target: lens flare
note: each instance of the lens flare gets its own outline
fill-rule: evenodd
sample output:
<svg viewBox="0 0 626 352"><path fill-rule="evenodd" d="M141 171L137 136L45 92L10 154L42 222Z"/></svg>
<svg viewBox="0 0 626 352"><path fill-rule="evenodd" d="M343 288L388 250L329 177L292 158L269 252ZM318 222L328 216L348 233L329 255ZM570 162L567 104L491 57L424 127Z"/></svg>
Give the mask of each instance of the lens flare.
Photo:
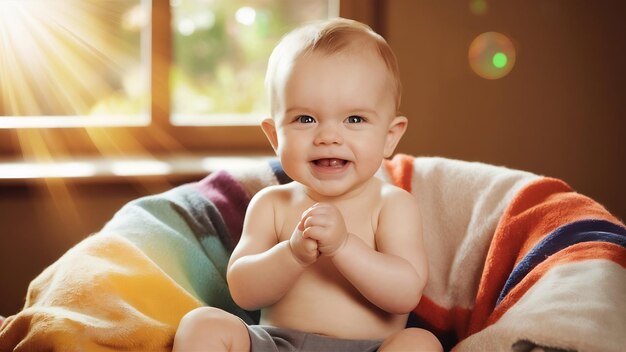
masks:
<svg viewBox="0 0 626 352"><path fill-rule="evenodd" d="M488 6L486 1L484 0L471 0L469 6L470 6L470 10L473 14L478 15L485 15L487 11Z"/></svg>
<svg viewBox="0 0 626 352"><path fill-rule="evenodd" d="M469 48L468 58L470 66L477 75L486 79L498 79L504 77L511 71L515 64L516 54L515 48L511 40L503 34L495 32L487 32L480 35L473 40Z"/></svg>
<svg viewBox="0 0 626 352"><path fill-rule="evenodd" d="M506 67L507 61L508 63L508 59L507 55L501 52L496 52L498 53L494 54L492 60L493 66L500 69Z"/></svg>

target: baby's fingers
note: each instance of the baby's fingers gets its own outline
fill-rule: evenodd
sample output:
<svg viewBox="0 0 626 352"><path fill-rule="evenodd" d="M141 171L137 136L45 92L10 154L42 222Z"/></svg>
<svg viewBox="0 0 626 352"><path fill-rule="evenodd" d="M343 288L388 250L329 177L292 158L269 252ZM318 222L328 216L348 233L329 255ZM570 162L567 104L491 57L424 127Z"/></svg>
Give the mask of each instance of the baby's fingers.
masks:
<svg viewBox="0 0 626 352"><path fill-rule="evenodd" d="M305 238L303 233L296 230L292 235L289 241L289 245L293 254L297 261L304 265L308 265L316 261L319 256L318 245L315 240Z"/></svg>
<svg viewBox="0 0 626 352"><path fill-rule="evenodd" d="M316 203L302 213L301 218L297 226L298 230L302 231L306 228L306 224L307 220L311 218L315 213L315 208L317 207L318 203Z"/></svg>
<svg viewBox="0 0 626 352"><path fill-rule="evenodd" d="M314 240L309 238L305 238L302 240L302 244L305 250L306 251L310 253L315 252L317 252L318 248L318 244L317 241Z"/></svg>

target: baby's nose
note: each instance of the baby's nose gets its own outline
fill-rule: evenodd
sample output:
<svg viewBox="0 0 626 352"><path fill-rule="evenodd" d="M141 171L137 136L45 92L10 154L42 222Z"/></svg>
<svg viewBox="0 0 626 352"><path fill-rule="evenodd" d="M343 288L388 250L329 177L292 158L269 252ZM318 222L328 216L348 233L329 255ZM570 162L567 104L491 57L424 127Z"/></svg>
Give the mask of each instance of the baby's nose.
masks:
<svg viewBox="0 0 626 352"><path fill-rule="evenodd" d="M341 144L343 140L341 133L338 128L333 126L329 125L327 126L320 126L317 134L315 140L315 145L319 145Z"/></svg>

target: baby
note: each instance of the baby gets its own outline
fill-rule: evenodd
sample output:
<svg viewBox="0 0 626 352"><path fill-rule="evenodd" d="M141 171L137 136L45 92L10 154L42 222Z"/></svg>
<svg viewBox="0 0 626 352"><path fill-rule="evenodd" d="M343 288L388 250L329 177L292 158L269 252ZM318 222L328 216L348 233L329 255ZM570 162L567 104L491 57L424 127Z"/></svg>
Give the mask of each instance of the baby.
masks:
<svg viewBox="0 0 626 352"><path fill-rule="evenodd" d="M241 307L250 310L261 309L260 325L248 326L236 316L215 308L203 307L190 312L182 319L174 341L174 350L195 351L439 351L443 348L429 331L406 327L408 314L417 306L428 277L427 260L422 239L420 213L413 195L374 177L384 158L390 157L407 127L408 119L398 114L401 92L398 68L394 54L383 38L359 22L337 18L304 26L286 35L270 56L266 79L272 118L262 121L262 128L281 161L285 172L295 182L266 188L254 196L248 209L241 238L229 262L227 278L233 299Z"/></svg>

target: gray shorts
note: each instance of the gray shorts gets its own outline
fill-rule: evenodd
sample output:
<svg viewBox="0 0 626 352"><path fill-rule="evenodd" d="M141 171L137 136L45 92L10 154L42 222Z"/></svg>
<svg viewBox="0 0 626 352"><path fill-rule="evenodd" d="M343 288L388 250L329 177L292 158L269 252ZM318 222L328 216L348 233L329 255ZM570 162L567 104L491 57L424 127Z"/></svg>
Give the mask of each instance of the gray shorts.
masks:
<svg viewBox="0 0 626 352"><path fill-rule="evenodd" d="M376 352L384 340L354 340L334 338L316 334L302 332L295 330L259 325L247 325L249 335L251 344L251 352L357 352Z"/></svg>

